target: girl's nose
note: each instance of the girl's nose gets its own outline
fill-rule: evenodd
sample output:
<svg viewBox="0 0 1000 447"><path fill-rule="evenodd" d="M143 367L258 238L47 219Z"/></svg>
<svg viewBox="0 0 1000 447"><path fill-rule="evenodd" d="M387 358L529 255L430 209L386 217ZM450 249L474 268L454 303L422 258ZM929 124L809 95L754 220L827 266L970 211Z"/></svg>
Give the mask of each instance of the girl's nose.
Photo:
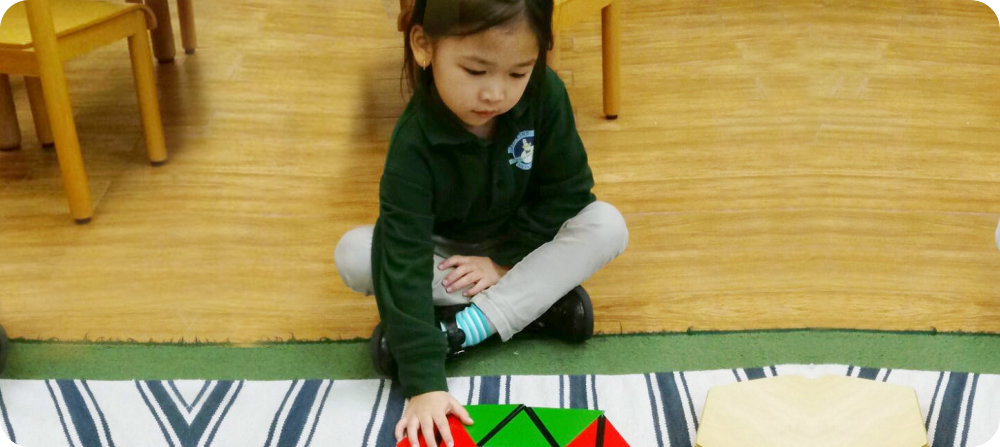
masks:
<svg viewBox="0 0 1000 447"><path fill-rule="evenodd" d="M494 84L490 84L484 88L481 92L481 99L486 102L493 103L499 102L503 100L504 96L503 89L498 85Z"/></svg>

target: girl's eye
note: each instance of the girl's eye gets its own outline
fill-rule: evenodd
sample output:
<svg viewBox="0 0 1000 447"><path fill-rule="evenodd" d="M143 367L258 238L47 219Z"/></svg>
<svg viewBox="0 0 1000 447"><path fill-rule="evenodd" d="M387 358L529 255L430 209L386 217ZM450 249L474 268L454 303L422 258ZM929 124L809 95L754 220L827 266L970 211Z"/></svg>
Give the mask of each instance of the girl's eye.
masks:
<svg viewBox="0 0 1000 447"><path fill-rule="evenodd" d="M475 76L480 76L485 74L486 73L485 71L481 71L473 70L468 68L464 68L465 71L469 74Z"/></svg>
<svg viewBox="0 0 1000 447"><path fill-rule="evenodd" d="M524 73L511 73L511 77L516 79L520 79L525 77L527 75Z"/></svg>

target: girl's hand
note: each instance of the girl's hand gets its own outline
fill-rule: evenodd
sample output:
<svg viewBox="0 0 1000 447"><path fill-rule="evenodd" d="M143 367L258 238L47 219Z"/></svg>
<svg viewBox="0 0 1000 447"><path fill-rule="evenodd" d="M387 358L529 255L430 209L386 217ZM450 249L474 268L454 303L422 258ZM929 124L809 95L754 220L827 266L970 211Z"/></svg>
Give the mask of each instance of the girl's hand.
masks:
<svg viewBox="0 0 1000 447"><path fill-rule="evenodd" d="M404 438L404 431L409 440L412 447L419 447L418 429L422 433L427 446L436 446L434 432L436 427L446 445L452 447L454 443L447 418L447 414L454 414L467 426L474 422L462 405L448 393L444 391L434 391L411 397L400 420L395 427L395 435L397 443Z"/></svg>
<svg viewBox="0 0 1000 447"><path fill-rule="evenodd" d="M452 267L456 268L442 282L449 293L460 290L473 284L476 284L464 293L464 297L472 297L495 284L509 269L495 264L489 257L465 256L456 255L447 259L438 266L439 269L444 270Z"/></svg>

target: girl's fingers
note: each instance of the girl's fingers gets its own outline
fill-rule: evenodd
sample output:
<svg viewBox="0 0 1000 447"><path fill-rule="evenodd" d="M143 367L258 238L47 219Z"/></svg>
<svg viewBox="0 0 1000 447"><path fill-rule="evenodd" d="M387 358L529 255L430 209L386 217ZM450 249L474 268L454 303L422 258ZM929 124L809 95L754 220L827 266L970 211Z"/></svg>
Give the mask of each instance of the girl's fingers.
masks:
<svg viewBox="0 0 1000 447"><path fill-rule="evenodd" d="M459 255L455 255L448 258L440 264L439 264L438 268L442 270L458 265L463 263L464 257Z"/></svg>
<svg viewBox="0 0 1000 447"><path fill-rule="evenodd" d="M480 272L470 272L465 275L454 283L448 286L448 293L464 289L469 286L482 280L482 276Z"/></svg>
<svg viewBox="0 0 1000 447"><path fill-rule="evenodd" d="M433 419L429 418L424 418L420 424L422 433L428 447L436 445L435 440L435 436L434 423ZM414 447L417 447L415 443Z"/></svg>
<svg viewBox="0 0 1000 447"><path fill-rule="evenodd" d="M395 427L394 433L397 444L403 438L406 426L407 418L403 416L397 423Z"/></svg>
<svg viewBox="0 0 1000 447"><path fill-rule="evenodd" d="M464 295L468 297L474 296L488 288L491 284L484 278L477 282L476 285L465 292Z"/></svg>
<svg viewBox="0 0 1000 447"><path fill-rule="evenodd" d="M448 422L446 416L439 416L435 418L435 423L440 434L442 439L448 447L452 447L454 443Z"/></svg>
<svg viewBox="0 0 1000 447"><path fill-rule="evenodd" d="M419 426L419 422L416 418L412 418L407 425L407 432L408 438L412 447L419 447L419 437L418 432Z"/></svg>
<svg viewBox="0 0 1000 447"><path fill-rule="evenodd" d="M467 265L459 265L443 280L442 284L446 286L452 286L454 282L458 280L462 277L469 273L472 269Z"/></svg>
<svg viewBox="0 0 1000 447"><path fill-rule="evenodd" d="M474 423L473 419L470 416L466 409L456 400L452 399L452 406L451 413L456 415L466 425L470 425Z"/></svg>

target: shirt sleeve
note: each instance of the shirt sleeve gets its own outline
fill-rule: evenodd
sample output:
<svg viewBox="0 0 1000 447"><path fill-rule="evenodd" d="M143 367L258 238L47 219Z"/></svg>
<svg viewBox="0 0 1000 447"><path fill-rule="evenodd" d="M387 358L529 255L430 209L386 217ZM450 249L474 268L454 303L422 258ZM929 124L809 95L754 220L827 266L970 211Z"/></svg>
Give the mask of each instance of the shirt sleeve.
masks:
<svg viewBox="0 0 1000 447"><path fill-rule="evenodd" d="M431 391L446 390L445 357L447 353L447 344L444 333L436 326L431 291L433 276L433 244L432 181L429 168L416 151L399 143L391 145L384 172L380 182L380 210L374 233L371 254L374 291L390 349L398 365L399 379L405 398Z"/></svg>
<svg viewBox="0 0 1000 447"><path fill-rule="evenodd" d="M541 99L536 121L535 151L530 183L525 202L520 205L510 223L507 233L509 240L493 256L494 261L501 265L513 265L539 246L551 240L563 224L596 199L592 191L594 181L583 144L577 131L569 97L564 84L552 70L547 68L545 81L541 88Z"/></svg>

